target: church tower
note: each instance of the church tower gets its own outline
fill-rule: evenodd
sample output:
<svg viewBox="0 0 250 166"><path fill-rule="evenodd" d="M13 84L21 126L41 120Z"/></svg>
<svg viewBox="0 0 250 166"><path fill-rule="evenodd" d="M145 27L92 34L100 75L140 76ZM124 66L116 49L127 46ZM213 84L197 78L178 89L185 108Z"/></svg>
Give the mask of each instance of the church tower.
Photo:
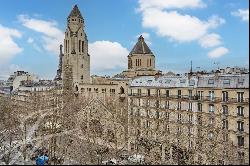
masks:
<svg viewBox="0 0 250 166"><path fill-rule="evenodd" d="M64 47L64 54L62 60L63 65L62 72L62 77L64 78L66 73L65 72L65 67L67 66L71 68L72 73L73 85L74 89L78 91L79 84L82 83L90 83L90 56L88 53L88 41L87 36L84 30L84 20L77 6L78 5L75 5L69 15L67 19L67 27L65 32Z"/></svg>

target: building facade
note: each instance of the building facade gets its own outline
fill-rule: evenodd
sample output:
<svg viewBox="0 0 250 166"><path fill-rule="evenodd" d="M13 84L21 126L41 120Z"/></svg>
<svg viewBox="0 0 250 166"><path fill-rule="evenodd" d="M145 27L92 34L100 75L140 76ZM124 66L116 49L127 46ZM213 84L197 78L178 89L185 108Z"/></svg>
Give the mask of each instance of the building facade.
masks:
<svg viewBox="0 0 250 166"><path fill-rule="evenodd" d="M198 77L179 76L146 77L140 77L132 80L129 87L128 108L129 113L128 124L128 150L135 152L149 154L156 154L152 158L157 159L163 163L170 162L180 164L230 164L249 163L249 97L249 84L248 86L249 77L248 73L243 75L206 75ZM147 144L151 146L150 150L147 149Z"/></svg>
<svg viewBox="0 0 250 166"><path fill-rule="evenodd" d="M65 32L64 47L64 53L62 57L62 77L63 77L65 73L65 66L68 65L72 68L73 80L73 84L75 88L81 83L90 83L90 56L88 53L88 41L87 36L84 30L84 20L76 4L70 13L67 19L67 27Z"/></svg>

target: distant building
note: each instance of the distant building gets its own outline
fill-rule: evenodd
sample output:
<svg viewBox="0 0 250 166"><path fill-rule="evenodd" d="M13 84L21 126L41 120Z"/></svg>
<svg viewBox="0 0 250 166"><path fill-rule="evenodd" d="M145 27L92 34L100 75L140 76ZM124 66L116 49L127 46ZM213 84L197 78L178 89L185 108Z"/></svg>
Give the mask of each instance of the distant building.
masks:
<svg viewBox="0 0 250 166"><path fill-rule="evenodd" d="M17 72L13 72L15 73L9 77L7 81L6 86L10 87L10 91L14 91L18 89L22 81L33 81L38 80L37 76L34 75L24 71L15 71Z"/></svg>

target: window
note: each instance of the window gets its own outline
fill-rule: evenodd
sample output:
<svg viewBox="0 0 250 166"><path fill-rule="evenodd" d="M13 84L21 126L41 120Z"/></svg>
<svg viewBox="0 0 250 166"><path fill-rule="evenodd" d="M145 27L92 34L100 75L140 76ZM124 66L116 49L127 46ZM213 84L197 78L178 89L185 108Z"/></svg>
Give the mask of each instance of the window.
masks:
<svg viewBox="0 0 250 166"><path fill-rule="evenodd" d="M213 125L214 123L214 118L211 117L209 120L210 125Z"/></svg>
<svg viewBox="0 0 250 166"><path fill-rule="evenodd" d="M181 114L178 114L178 121L181 121L182 119L182 118Z"/></svg>
<svg viewBox="0 0 250 166"><path fill-rule="evenodd" d="M178 90L178 98L181 98L181 90Z"/></svg>
<svg viewBox="0 0 250 166"><path fill-rule="evenodd" d="M83 75L81 75L81 80L83 80Z"/></svg>
<svg viewBox="0 0 250 166"><path fill-rule="evenodd" d="M228 120L223 120L222 123L222 129L228 129Z"/></svg>
<svg viewBox="0 0 250 166"><path fill-rule="evenodd" d="M102 93L106 93L106 89L102 89Z"/></svg>
<svg viewBox="0 0 250 166"><path fill-rule="evenodd" d="M223 102L227 102L228 100L228 92L227 91L223 91L222 94L222 100Z"/></svg>
<svg viewBox="0 0 250 166"><path fill-rule="evenodd" d="M238 106L237 109L237 115L240 116L244 116L244 107L240 106Z"/></svg>
<svg viewBox="0 0 250 166"><path fill-rule="evenodd" d="M170 95L169 90L166 90L166 97L169 97Z"/></svg>
<svg viewBox="0 0 250 166"><path fill-rule="evenodd" d="M186 80L185 79L181 79L180 82L181 83L186 83Z"/></svg>
<svg viewBox="0 0 250 166"><path fill-rule="evenodd" d="M82 69L84 67L82 63L81 66Z"/></svg>
<svg viewBox="0 0 250 166"><path fill-rule="evenodd" d="M198 103L198 111L202 112L202 103Z"/></svg>
<svg viewBox="0 0 250 166"><path fill-rule="evenodd" d="M209 104L209 112L214 112L214 108L215 109L213 104Z"/></svg>
<svg viewBox="0 0 250 166"><path fill-rule="evenodd" d="M181 127L178 127L177 129L177 133L181 133L182 131L181 132ZM178 141L179 143L179 140Z"/></svg>
<svg viewBox="0 0 250 166"><path fill-rule="evenodd" d="M192 123L193 121L193 115L189 115L189 123Z"/></svg>
<svg viewBox="0 0 250 166"><path fill-rule="evenodd" d="M237 127L238 131L244 131L244 122L240 121L237 121Z"/></svg>
<svg viewBox="0 0 250 166"><path fill-rule="evenodd" d="M165 108L168 109L169 109L169 101L166 101L165 104Z"/></svg>
<svg viewBox="0 0 250 166"><path fill-rule="evenodd" d="M192 99L192 90L189 90L189 99Z"/></svg>
<svg viewBox="0 0 250 166"><path fill-rule="evenodd" d="M237 102L243 102L243 100L244 92L237 92Z"/></svg>
<svg viewBox="0 0 250 166"><path fill-rule="evenodd" d="M214 95L214 91L209 91L209 100L212 101L214 100L215 96Z"/></svg>
<svg viewBox="0 0 250 166"><path fill-rule="evenodd" d="M79 47L78 45L79 49L79 52L81 52L81 40L79 40Z"/></svg>
<svg viewBox="0 0 250 166"><path fill-rule="evenodd" d="M159 100L156 100L156 108L159 108Z"/></svg>
<svg viewBox="0 0 250 166"><path fill-rule="evenodd" d="M181 102L178 102L177 110L181 110Z"/></svg>
<svg viewBox="0 0 250 166"><path fill-rule="evenodd" d="M238 146L244 146L244 137L242 136L237 136L238 142Z"/></svg>
<svg viewBox="0 0 250 166"><path fill-rule="evenodd" d="M94 88L94 90L97 94L98 92L98 88Z"/></svg>
<svg viewBox="0 0 250 166"><path fill-rule="evenodd" d="M195 84L195 80L190 80L189 82L189 86L194 86Z"/></svg>
<svg viewBox="0 0 250 166"><path fill-rule="evenodd" d="M223 79L223 85L228 86L230 85L230 80L229 79L225 79L224 81Z"/></svg>
<svg viewBox="0 0 250 166"><path fill-rule="evenodd" d="M228 114L228 106L227 105L223 105L222 107L223 111L223 114L226 115Z"/></svg>
<svg viewBox="0 0 250 166"><path fill-rule="evenodd" d="M82 52L84 52L84 41L82 41Z"/></svg>
<svg viewBox="0 0 250 166"><path fill-rule="evenodd" d="M148 96L150 96L150 89L148 89Z"/></svg>
<svg viewBox="0 0 250 166"><path fill-rule="evenodd" d="M202 100L203 98L203 91L198 91L198 100Z"/></svg>
<svg viewBox="0 0 250 166"><path fill-rule="evenodd" d="M110 93L115 94L115 89L110 89Z"/></svg>
<svg viewBox="0 0 250 166"><path fill-rule="evenodd" d="M151 84L152 82L152 80L148 80L147 83Z"/></svg>
<svg viewBox="0 0 250 166"><path fill-rule="evenodd" d="M242 84L243 86L244 80L243 78L239 78L238 81L238 82L241 86Z"/></svg>
<svg viewBox="0 0 250 166"><path fill-rule="evenodd" d="M214 79L209 79L208 82L209 85L213 85L214 83Z"/></svg>
<svg viewBox="0 0 250 166"><path fill-rule="evenodd" d="M192 103L189 103L189 107L188 110L191 111L192 111Z"/></svg>
<svg viewBox="0 0 250 166"><path fill-rule="evenodd" d="M138 94L140 97L141 93L141 89L138 89Z"/></svg>
<svg viewBox="0 0 250 166"><path fill-rule="evenodd" d="M160 96L160 89L156 89L156 92L157 96Z"/></svg>
<svg viewBox="0 0 250 166"><path fill-rule="evenodd" d="M170 114L169 112L166 112L166 119L169 120Z"/></svg>
<svg viewBox="0 0 250 166"><path fill-rule="evenodd" d="M167 132L170 132L170 128L169 125L166 125L166 128Z"/></svg>

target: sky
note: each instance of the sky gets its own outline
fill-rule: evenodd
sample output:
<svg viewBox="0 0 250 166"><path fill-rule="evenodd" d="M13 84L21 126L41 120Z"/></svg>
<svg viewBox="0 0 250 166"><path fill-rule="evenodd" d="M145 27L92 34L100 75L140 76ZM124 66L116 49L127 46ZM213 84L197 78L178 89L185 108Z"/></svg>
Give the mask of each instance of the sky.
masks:
<svg viewBox="0 0 250 166"><path fill-rule="evenodd" d="M139 36L143 35L148 45L156 58L156 68L163 71L163 73L171 71L178 73L182 73L187 72L190 68L190 62L192 61L194 70L198 69L211 70L218 67L223 68L229 66L249 67L249 0L243 0L135 0L52 0L2 0L0 8L0 79L6 79L12 73L17 70L24 70L37 75L42 79L54 79L58 67L59 45L63 43L64 35L66 28L66 19L75 4L77 4L85 21L85 30L87 34L89 42L89 53L91 57L91 74L100 75L112 75L120 73L127 68L127 56L137 41Z"/></svg>

